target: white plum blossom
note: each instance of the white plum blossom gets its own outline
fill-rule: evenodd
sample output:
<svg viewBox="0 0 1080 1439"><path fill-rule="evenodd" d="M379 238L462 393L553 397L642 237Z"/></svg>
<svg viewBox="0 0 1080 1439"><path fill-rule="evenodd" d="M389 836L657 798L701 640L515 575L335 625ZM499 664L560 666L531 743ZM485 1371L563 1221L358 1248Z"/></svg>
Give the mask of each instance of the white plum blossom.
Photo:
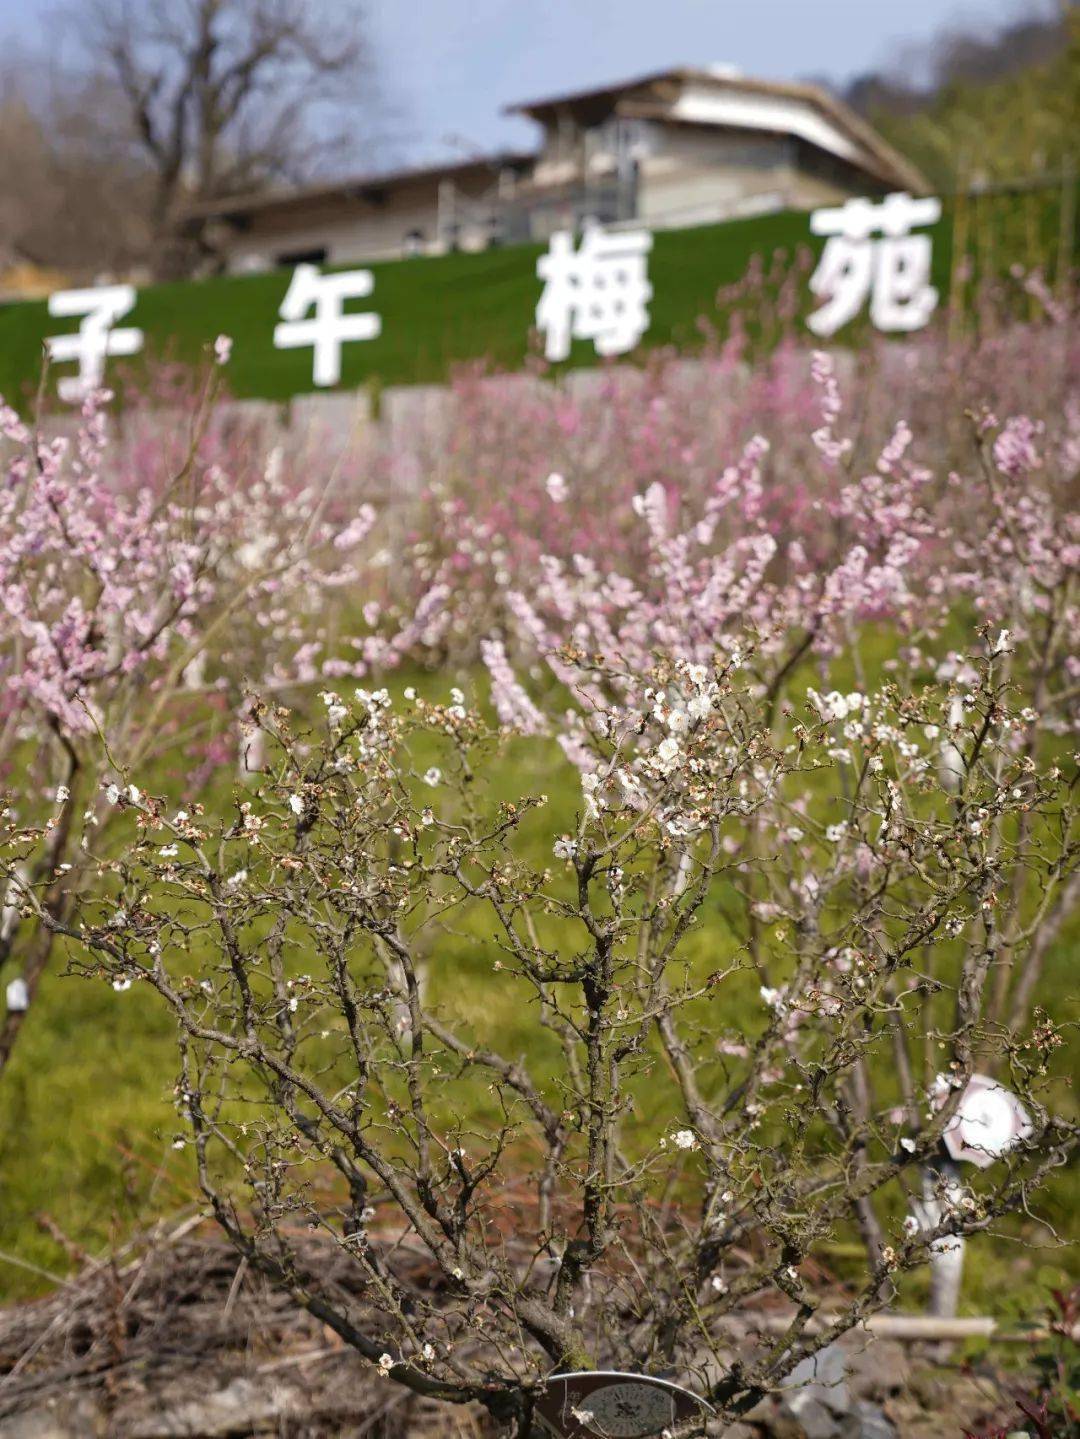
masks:
<svg viewBox="0 0 1080 1439"><path fill-rule="evenodd" d="M699 721L707 717L714 704L714 696L706 692L692 695L687 703L687 713L692 720Z"/></svg>
<svg viewBox="0 0 1080 1439"><path fill-rule="evenodd" d="M635 776L624 767L620 767L615 773L615 780L619 787L624 804L630 808L643 808L645 801L645 792L641 784Z"/></svg>
<svg viewBox="0 0 1080 1439"><path fill-rule="evenodd" d="M321 697L327 709L327 715L328 721L333 728L338 728L348 713L346 706L342 704L337 694L328 691L322 692Z"/></svg>
<svg viewBox="0 0 1080 1439"><path fill-rule="evenodd" d="M673 737L667 736L655 749L652 754L653 766L662 774L667 775L673 772L680 765L682 754L679 744Z"/></svg>
<svg viewBox="0 0 1080 1439"><path fill-rule="evenodd" d="M808 688L807 695L824 721L831 722L842 721L852 714L862 710L866 703L865 697L859 692L852 692L845 696L837 691L831 691L822 696L814 688Z"/></svg>
<svg viewBox="0 0 1080 1439"><path fill-rule="evenodd" d="M546 479L545 488L549 497L553 503L561 504L568 498L569 489L564 476L556 472L552 472Z"/></svg>
<svg viewBox="0 0 1080 1439"><path fill-rule="evenodd" d="M684 1129L676 1132L672 1135L672 1140L676 1147L682 1150L689 1150L696 1149L698 1144L697 1138L692 1130L688 1129Z"/></svg>
<svg viewBox="0 0 1080 1439"><path fill-rule="evenodd" d="M298 794L292 794L289 799L289 806L293 813L299 816L303 814L304 806L303 798Z"/></svg>
<svg viewBox="0 0 1080 1439"><path fill-rule="evenodd" d="M442 779L442 771L436 766L429 767L423 776L423 781L427 786L432 787L438 786Z"/></svg>
<svg viewBox="0 0 1080 1439"><path fill-rule="evenodd" d="M601 777L594 773L587 773L582 776L581 783L586 811L591 817L596 817L599 813L602 803L599 792L602 784Z"/></svg>

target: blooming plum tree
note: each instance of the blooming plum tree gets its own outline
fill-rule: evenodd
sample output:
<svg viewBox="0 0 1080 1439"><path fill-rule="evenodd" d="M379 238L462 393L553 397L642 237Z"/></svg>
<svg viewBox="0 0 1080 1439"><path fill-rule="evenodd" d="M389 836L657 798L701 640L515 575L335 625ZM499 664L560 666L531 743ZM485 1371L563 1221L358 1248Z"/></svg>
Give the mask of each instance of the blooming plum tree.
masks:
<svg viewBox="0 0 1080 1439"><path fill-rule="evenodd" d="M662 1369L683 1377L728 1421L749 1410L801 1361L884 1306L941 1245L1010 1221L1076 1143L1077 1130L1053 1105L1058 1030L1044 1017L1014 1030L987 1019L1004 936L1021 961L1054 922L1078 860L1072 779L1013 742L1026 730L993 651L967 657L961 795L941 783L928 733L942 727L950 686L901 671L867 692L807 692L777 716L771 695L726 645L709 658L660 660L645 677L648 713L597 700L578 748L583 797L575 829L553 834L542 794L487 795L491 759L505 738L460 696L394 705L386 691L326 694L325 721L307 731L283 707L252 703L267 758L257 783L223 816L135 789L116 793L126 844L110 856L85 832L99 881L77 916L51 914L44 886L17 878L39 837L6 815L0 865L40 925L66 938L77 971L155 989L176 1020L182 1057L175 1102L209 1205L239 1250L391 1378L447 1404L476 1400L524 1435L548 1374L568 1368ZM982 1149L995 1162L924 1192L924 1177L971 1138L988 1065L1003 1066L1023 1119ZM849 1231L863 1234L869 1258L839 1299L820 1279L829 1244ZM354 1299L321 1284L301 1235L314 1229L337 1247L355 1275ZM785 1319L779 1335L746 1318L764 1295ZM626 675L596 665L596 693L620 693Z"/></svg>

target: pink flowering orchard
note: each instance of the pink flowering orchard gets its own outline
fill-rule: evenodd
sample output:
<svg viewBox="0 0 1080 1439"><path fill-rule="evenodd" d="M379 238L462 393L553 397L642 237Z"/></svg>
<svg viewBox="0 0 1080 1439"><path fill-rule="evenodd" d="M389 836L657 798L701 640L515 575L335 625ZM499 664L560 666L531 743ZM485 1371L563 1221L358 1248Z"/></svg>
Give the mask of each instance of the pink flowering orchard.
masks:
<svg viewBox="0 0 1080 1439"><path fill-rule="evenodd" d="M12 415L2 534L5 804L0 824L5 970L32 986L54 950L85 980L153 992L177 1027L176 1147L189 1158L207 1208L241 1255L390 1379L447 1406L479 1402L508 1433L534 1436L546 1379L567 1368L669 1373L709 1401L720 1425L747 1415L805 1360L891 1305L922 1301L946 1317L962 1302L965 1253L1000 1240L1049 1244L1039 1205L1080 1138L1069 1085L1071 1033L1049 978L1075 940L1080 886L1078 802L1080 377L1068 306L1040 320L947 344L938 336L851 361L786 343L753 370L735 339L691 368L671 357L569 388L465 376L437 455L407 447L377 463L430 469L422 504L403 503L408 536L378 572L364 546L384 517L295 475L282 455L240 474L194 453L161 487L112 479L104 415L92 402L74 447L42 446ZM326 1287L304 1236L331 1246L349 1282ZM184 743L220 741L194 774L175 773ZM838 1246L858 1255L838 1282L829 1259Z"/></svg>
<svg viewBox="0 0 1080 1439"><path fill-rule="evenodd" d="M358 640L343 659L327 651L335 614L354 596L363 572L357 562L376 517L371 507L335 495L331 485L298 482L278 450L262 456L258 469L223 450L213 424L213 378L193 412L185 448L156 462L110 436L107 392L88 397L75 437L46 439L6 407L0 414L6 448L0 510L0 762L18 814L37 828L38 840L19 871L23 882L47 885L49 913L66 914L85 873L86 848L76 837L86 825L106 827L113 811L108 795L127 788L128 776L150 765L185 766L209 782L218 766L235 766L241 749L244 687L315 686L325 672L363 676L374 656L383 666L408 649L410 633ZM5 886L0 974L13 988L0 1034L0 1071L4 1069L53 947L52 936L21 912L18 889ZM438 610L439 592L426 603Z"/></svg>

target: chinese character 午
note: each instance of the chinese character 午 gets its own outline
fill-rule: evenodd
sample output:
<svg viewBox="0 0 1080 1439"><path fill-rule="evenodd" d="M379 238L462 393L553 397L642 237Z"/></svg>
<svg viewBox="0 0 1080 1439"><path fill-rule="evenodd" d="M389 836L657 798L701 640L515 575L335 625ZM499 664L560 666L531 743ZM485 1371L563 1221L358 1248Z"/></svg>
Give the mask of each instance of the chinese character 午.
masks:
<svg viewBox="0 0 1080 1439"><path fill-rule="evenodd" d="M375 339L381 332L381 320L378 314L370 312L345 314L344 300L369 296L374 288L373 276L367 269L322 276L317 266L303 263L296 266L289 288L279 310L283 322L275 326L274 347L280 349L313 347L313 383L319 387L338 384L341 374L341 350L344 343ZM313 306L313 318L303 318Z"/></svg>

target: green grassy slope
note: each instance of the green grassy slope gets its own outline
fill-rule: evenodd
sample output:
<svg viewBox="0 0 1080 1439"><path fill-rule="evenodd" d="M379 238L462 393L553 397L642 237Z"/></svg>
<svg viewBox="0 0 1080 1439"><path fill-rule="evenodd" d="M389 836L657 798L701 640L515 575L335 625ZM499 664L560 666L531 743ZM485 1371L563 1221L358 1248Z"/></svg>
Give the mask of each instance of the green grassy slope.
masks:
<svg viewBox="0 0 1080 1439"><path fill-rule="evenodd" d="M190 1150L173 1150L177 1122L171 1096L178 1063L173 1035L162 1004L138 986L119 995L102 982L63 977L57 971L46 980L0 1090L0 1300L39 1293L72 1262L56 1231L94 1252L154 1219L198 1200ZM432 955L431 988L440 1002L510 1054L528 1056L542 1067L543 1037L519 989L493 974L494 951L485 925L461 918L440 931L437 955ZM1024 1248L1012 1238L984 1237L964 1283L967 1309L1016 1319L1037 1313L1051 1286L1065 1283L1076 1252L1037 1248L1046 1232L1028 1224ZM509 798L544 791L551 804L523 832L532 863L549 865L551 834L572 829L582 795L577 775L557 748L532 743L512 745L487 775L491 793ZM1043 997L1056 1018L1077 1020L1075 988L1070 982L1079 935L1076 925L1056 943L1048 965ZM1035 1207L1063 1234L1071 1232L1079 1178L1073 1170L1059 1174ZM753 1033L762 1021L754 983L725 988L722 1027ZM719 912L707 916L692 941L695 956L711 970L729 953L733 940ZM411 679L432 696L444 697L455 675L398 676L390 687L397 694ZM643 1097L638 1114L644 1128L663 1123L664 1086L659 1083ZM828 1257L838 1275L858 1258L841 1242ZM160 776L160 790L179 795L174 774ZM207 804L227 804L228 783Z"/></svg>
<svg viewBox="0 0 1080 1439"><path fill-rule="evenodd" d="M499 369L518 369L537 349L532 327L541 285L535 275L540 246L519 246L479 253L408 259L371 265L376 284L371 298L350 307L375 310L383 319L378 339L344 346L341 388L445 381L455 363L481 358ZM291 273L279 270L256 276L235 276L146 287L122 323L142 327L147 337L146 353L136 362L113 362L109 375L137 375L148 358L195 361L219 333L235 339L228 380L236 396L281 400L312 389L310 349L275 351L272 336ZM702 342L701 318L724 324L716 303L717 290L741 279L755 255L768 265L777 249L791 255L803 244L816 253L822 242L811 236L805 212L785 213L678 231L656 232L649 268L654 293L643 351L670 344L689 350ZM1059 194L1051 191L1036 197L991 197L982 203L981 219L968 236L973 254L999 269L1040 256L1053 265L1058 237ZM44 337L77 327L75 321L50 319L45 301L0 307L0 396L24 407L36 391ZM951 271L952 215L949 209L934 231L934 284L947 296ZM592 344L578 342L567 364L596 364ZM805 310L811 297L802 283Z"/></svg>

